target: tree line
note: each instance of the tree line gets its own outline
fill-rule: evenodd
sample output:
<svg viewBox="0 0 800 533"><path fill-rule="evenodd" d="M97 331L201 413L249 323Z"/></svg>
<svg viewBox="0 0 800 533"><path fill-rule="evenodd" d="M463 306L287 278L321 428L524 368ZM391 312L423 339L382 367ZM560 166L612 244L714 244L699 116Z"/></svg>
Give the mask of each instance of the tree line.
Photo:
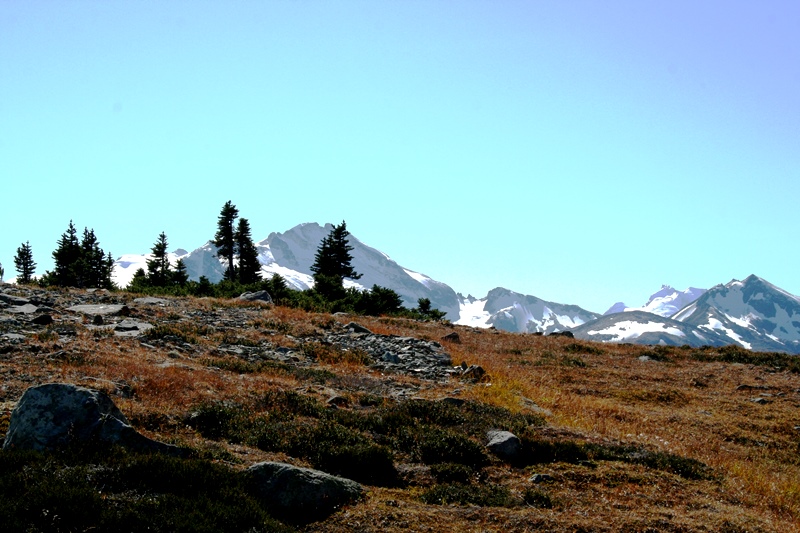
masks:
<svg viewBox="0 0 800 533"><path fill-rule="evenodd" d="M241 216L235 205L229 200L222 208L217 219L217 230L212 242L217 250L217 256L225 266L224 278L218 283L212 283L203 275L197 281L189 279L185 263L180 259L173 265L169 259L167 234L162 231L153 245L145 268L138 269L124 291L146 294L233 297L247 291L266 290L276 304L320 312L349 312L372 315L394 315L422 319L441 320L445 313L432 308L429 298L420 298L416 308L408 309L403 306L401 297L394 290L376 285L366 291L345 287L345 279L358 280L361 276L352 265L352 249L345 221L335 226L320 243L311 266L314 282L313 289L301 290L290 288L279 274L263 280L257 249L252 239L249 221ZM37 283L42 286L118 289L112 281L113 261L111 254L103 251L93 229L85 228L81 240L71 220L68 227L61 237L53 254L54 268L35 280L35 263L29 241L20 245L14 259L18 284ZM4 275L0 264L0 281Z"/></svg>

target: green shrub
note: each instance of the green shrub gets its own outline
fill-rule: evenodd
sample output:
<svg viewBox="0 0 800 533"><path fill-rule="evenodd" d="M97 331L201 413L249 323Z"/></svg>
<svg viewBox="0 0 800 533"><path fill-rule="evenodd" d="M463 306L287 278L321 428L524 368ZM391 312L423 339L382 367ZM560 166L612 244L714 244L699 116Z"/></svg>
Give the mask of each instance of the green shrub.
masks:
<svg viewBox="0 0 800 533"><path fill-rule="evenodd" d="M554 505L553 500L548 492L537 488L529 488L531 487L525 489L523 497L524 502L528 505L537 508L551 509Z"/></svg>
<svg viewBox="0 0 800 533"><path fill-rule="evenodd" d="M475 505L486 507L514 507L519 505L520 501L512 496L510 490L504 487L492 484L488 485L471 485L459 483L437 485L425 491L420 498L425 504L442 505L452 504Z"/></svg>
<svg viewBox="0 0 800 533"><path fill-rule="evenodd" d="M448 463L455 463L480 468L488 462L487 457L479 443L462 434L446 429L430 426L422 426L412 429L404 429L399 437L400 448L411 453L413 459L427 464Z"/></svg>
<svg viewBox="0 0 800 533"><path fill-rule="evenodd" d="M291 531L287 527L271 518L256 500L249 496L240 476L227 467L204 460L131 453L120 449L98 450L74 448L53 454L6 450L0 451L0 514L3 518L3 531L151 531L155 532L272 531Z"/></svg>
<svg viewBox="0 0 800 533"><path fill-rule="evenodd" d="M577 354L588 354L601 355L605 352L603 350L597 347L590 345L575 342L564 346L563 350L568 353Z"/></svg>
<svg viewBox="0 0 800 533"><path fill-rule="evenodd" d="M466 465L455 463L441 463L432 465L431 464L430 471L438 483L445 484L453 483L468 484L473 476L476 474L476 470L472 467Z"/></svg>

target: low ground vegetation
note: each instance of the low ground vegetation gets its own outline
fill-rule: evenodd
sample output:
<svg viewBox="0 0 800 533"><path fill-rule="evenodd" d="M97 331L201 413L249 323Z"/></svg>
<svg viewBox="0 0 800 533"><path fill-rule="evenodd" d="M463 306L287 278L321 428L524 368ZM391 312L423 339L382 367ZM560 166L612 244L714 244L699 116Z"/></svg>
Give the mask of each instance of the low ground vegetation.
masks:
<svg viewBox="0 0 800 533"><path fill-rule="evenodd" d="M657 531L798 532L800 520L800 379L794 358L779 354L760 354L730 347L700 349L599 344L571 339L506 333L396 317L358 317L359 322L375 333L439 340L456 363L479 364L491 378L476 382L451 379L435 381L374 370L370 356L322 343L323 333L355 317L220 299L181 297L159 306L133 307L133 314L156 325L140 337L119 337L80 321L29 329L22 341L1 336L14 328L0 321L0 439L5 436L12 407L28 386L61 380L108 391L136 429L150 437L191 450L190 458L170 458L113 450L82 449L43 454L5 450L0 453L0 513L16 530L63 531L80 530L183 531L494 531ZM354 479L368 487L366 498L307 526L275 519L245 492L236 473L263 459L285 461ZM521 438L522 452L511 462L500 461L485 449L487 430L507 430ZM276 360L256 355L266 345L296 350L299 360ZM81 291L63 290L50 294L54 310ZM132 295L109 293L105 298L131 302ZM461 342L440 340L455 330Z"/></svg>

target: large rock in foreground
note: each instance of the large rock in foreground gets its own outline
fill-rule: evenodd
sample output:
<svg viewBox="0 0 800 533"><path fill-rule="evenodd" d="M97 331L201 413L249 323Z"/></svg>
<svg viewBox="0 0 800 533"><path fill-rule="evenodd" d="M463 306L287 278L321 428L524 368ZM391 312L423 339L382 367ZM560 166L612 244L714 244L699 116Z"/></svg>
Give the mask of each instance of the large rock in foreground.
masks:
<svg viewBox="0 0 800 533"><path fill-rule="evenodd" d="M361 497L363 489L359 483L319 471L277 462L263 462L251 466L245 472L251 482L254 493L275 516L288 521L298 523L306 523L325 518L340 507Z"/></svg>
<svg viewBox="0 0 800 533"><path fill-rule="evenodd" d="M149 451L179 455L183 454L180 448L152 440L136 432L106 393L69 384L46 384L27 389L12 412L3 448L31 449L41 451L53 450L70 444L90 441L119 445L137 451Z"/></svg>

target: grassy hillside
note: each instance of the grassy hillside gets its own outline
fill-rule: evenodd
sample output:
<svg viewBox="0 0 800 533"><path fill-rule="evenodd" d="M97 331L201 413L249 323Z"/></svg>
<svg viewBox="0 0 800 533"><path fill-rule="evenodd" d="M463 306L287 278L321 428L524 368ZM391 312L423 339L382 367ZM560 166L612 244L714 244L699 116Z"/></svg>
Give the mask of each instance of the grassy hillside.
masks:
<svg viewBox="0 0 800 533"><path fill-rule="evenodd" d="M800 365L792 356L753 353L736 348L700 349L598 344L566 338L516 334L400 319L327 315L229 300L183 298L156 305L135 304L131 294L60 291L45 294L55 323L41 327L17 318L0 321L0 439L6 434L11 410L26 388L47 382L66 382L107 391L137 430L152 438L190 448L194 457L180 460L137 456L122 451L72 450L49 456L0 452L0 515L33 531L111 529L122 523L133 530L261 530L296 529L312 531L652 531L799 532L800 516ZM366 498L317 523L276 522L228 476L262 460L280 460L353 478L368 487ZM376 334L440 341L455 364L480 365L488 374L481 379L433 379L375 370L370 353L329 343L325 338L353 319ZM87 301L128 304L131 317L156 326L138 337L123 337L92 325L92 319L65 310L70 304ZM485 432L490 429L511 430L523 440L523 454L514 464L504 463L485 451ZM132 519L148 513L155 516L151 524ZM9 332L25 335L24 340L2 337ZM440 340L455 331L459 340ZM149 477L139 472L163 472Z"/></svg>

